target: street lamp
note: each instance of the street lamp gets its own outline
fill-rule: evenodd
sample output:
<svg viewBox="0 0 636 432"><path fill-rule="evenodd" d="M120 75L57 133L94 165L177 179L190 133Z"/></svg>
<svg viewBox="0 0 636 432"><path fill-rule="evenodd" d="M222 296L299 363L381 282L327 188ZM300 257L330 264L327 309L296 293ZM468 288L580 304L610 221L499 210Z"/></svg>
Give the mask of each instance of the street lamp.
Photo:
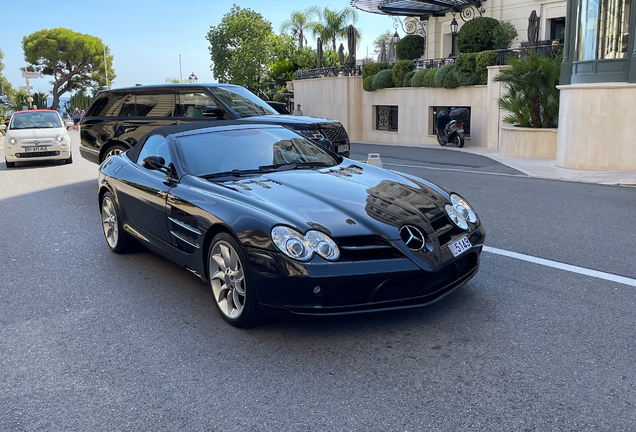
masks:
<svg viewBox="0 0 636 432"><path fill-rule="evenodd" d="M458 23L455 18L454 16L453 19L450 24L451 33L455 36L458 32Z"/></svg>
<svg viewBox="0 0 636 432"><path fill-rule="evenodd" d="M400 38L396 30L394 34L392 37L392 38L394 45L397 45L398 41L399 43Z"/></svg>
<svg viewBox="0 0 636 432"><path fill-rule="evenodd" d="M193 72L188 78L189 82L192 83L198 83L198 78Z"/></svg>

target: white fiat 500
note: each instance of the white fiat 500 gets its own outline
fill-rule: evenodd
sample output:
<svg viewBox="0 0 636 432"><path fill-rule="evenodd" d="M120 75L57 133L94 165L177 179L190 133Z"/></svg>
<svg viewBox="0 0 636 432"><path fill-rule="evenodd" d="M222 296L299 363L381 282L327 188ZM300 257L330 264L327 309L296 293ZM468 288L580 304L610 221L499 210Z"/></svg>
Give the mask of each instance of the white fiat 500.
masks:
<svg viewBox="0 0 636 432"><path fill-rule="evenodd" d="M13 168L17 162L48 160L62 160L67 164L72 163L72 152L70 138L59 114L53 110L30 110L14 112L10 120L4 141L4 154L7 168Z"/></svg>

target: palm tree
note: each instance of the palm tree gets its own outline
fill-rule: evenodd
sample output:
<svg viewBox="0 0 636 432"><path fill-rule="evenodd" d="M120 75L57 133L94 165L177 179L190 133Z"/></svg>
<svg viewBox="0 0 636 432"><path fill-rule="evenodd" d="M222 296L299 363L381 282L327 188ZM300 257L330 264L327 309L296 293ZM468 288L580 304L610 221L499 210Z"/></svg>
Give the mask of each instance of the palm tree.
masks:
<svg viewBox="0 0 636 432"><path fill-rule="evenodd" d="M299 47L301 50L304 46L302 45L308 43L304 35L304 32L307 27L309 23L309 19L308 12L297 11L293 11L289 19L284 21L281 25L281 33L291 32L292 37L298 38L299 43Z"/></svg>
<svg viewBox="0 0 636 432"><path fill-rule="evenodd" d="M339 11L330 9L326 7L322 9L316 7L308 8L308 15L312 18L317 18L317 21L311 22L306 26L312 31L314 37L318 36L324 41L330 41L332 44L332 48L335 52L337 49L336 44L338 39L345 39L347 36L347 29L349 25L357 23L357 12L351 8L345 8Z"/></svg>

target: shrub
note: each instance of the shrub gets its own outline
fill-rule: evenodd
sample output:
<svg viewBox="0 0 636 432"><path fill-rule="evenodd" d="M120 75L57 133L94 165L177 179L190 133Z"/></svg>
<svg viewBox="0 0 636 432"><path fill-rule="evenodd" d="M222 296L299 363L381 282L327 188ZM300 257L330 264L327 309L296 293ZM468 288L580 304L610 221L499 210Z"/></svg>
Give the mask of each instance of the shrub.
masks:
<svg viewBox="0 0 636 432"><path fill-rule="evenodd" d="M431 70L427 70L423 78L422 82L422 86L425 87L434 87L434 82L436 74L438 69L429 69Z"/></svg>
<svg viewBox="0 0 636 432"><path fill-rule="evenodd" d="M459 86L467 86L478 85L481 83L481 79L480 75L474 72L464 72L460 70L456 69L454 72L455 77Z"/></svg>
<svg viewBox="0 0 636 432"><path fill-rule="evenodd" d="M372 86L372 82L375 75L370 75L363 79L363 89L370 92L374 90Z"/></svg>
<svg viewBox="0 0 636 432"><path fill-rule="evenodd" d="M488 83L488 75L487 66L494 66L496 63L497 55L496 51L484 51L477 54L475 65L475 71L480 77L480 84L484 85Z"/></svg>
<svg viewBox="0 0 636 432"><path fill-rule="evenodd" d="M420 36L416 35L408 35L401 39L396 46L396 55L399 60L413 60L422 57L424 50L424 38Z"/></svg>
<svg viewBox="0 0 636 432"><path fill-rule="evenodd" d="M501 22L493 31L493 49L507 49L511 47L512 41L519 35L516 29L510 22Z"/></svg>
<svg viewBox="0 0 636 432"><path fill-rule="evenodd" d="M423 87L422 82L424 77L428 71L429 70L418 70L420 71L416 71L411 80L411 86L414 87Z"/></svg>
<svg viewBox="0 0 636 432"><path fill-rule="evenodd" d="M463 53L475 53L487 50L492 50L494 47L494 38L493 33L495 28L499 25L499 21L493 18L485 17L478 17L465 23L460 30L456 40L458 50Z"/></svg>
<svg viewBox="0 0 636 432"><path fill-rule="evenodd" d="M401 87L406 74L414 69L414 62L411 60L398 60L394 65L392 69L392 79L395 87Z"/></svg>
<svg viewBox="0 0 636 432"><path fill-rule="evenodd" d="M462 53L456 58L455 63L457 68L463 72L475 72L477 53Z"/></svg>
<svg viewBox="0 0 636 432"><path fill-rule="evenodd" d="M377 73L373 78L372 82L372 86L373 90L375 90L387 88L394 87L394 84L392 78L392 69L385 69Z"/></svg>
<svg viewBox="0 0 636 432"><path fill-rule="evenodd" d="M368 77L369 76L377 74L380 70L388 69L392 66L387 62L378 62L376 63L371 63L364 65L362 69L362 73L363 79Z"/></svg>
<svg viewBox="0 0 636 432"><path fill-rule="evenodd" d="M402 85L402 87L411 87L411 81L416 72L414 71L409 71L405 76Z"/></svg>
<svg viewBox="0 0 636 432"><path fill-rule="evenodd" d="M462 72L454 68L447 72L444 76L442 82L442 87L449 89L455 88L459 86L458 80L457 78L457 74Z"/></svg>
<svg viewBox="0 0 636 432"><path fill-rule="evenodd" d="M443 82L444 78L447 74L455 69L455 64L446 64L437 70L434 80L434 87L443 87Z"/></svg>

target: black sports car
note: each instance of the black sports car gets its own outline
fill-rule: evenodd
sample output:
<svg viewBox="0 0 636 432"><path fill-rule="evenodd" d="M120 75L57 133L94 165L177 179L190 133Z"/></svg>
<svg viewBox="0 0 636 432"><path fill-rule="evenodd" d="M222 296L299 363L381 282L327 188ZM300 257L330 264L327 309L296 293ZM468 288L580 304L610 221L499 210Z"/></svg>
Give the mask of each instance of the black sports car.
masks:
<svg viewBox="0 0 636 432"><path fill-rule="evenodd" d="M134 238L209 282L221 316L232 325L243 327L256 323L263 312L273 315L299 314L334 315L419 306L436 301L467 282L477 273L485 232L475 212L463 198L449 190L419 178L374 167L339 156L282 126L231 121L170 126L152 131L127 152L108 158L99 168L99 200L105 237L111 250L121 254Z"/></svg>

